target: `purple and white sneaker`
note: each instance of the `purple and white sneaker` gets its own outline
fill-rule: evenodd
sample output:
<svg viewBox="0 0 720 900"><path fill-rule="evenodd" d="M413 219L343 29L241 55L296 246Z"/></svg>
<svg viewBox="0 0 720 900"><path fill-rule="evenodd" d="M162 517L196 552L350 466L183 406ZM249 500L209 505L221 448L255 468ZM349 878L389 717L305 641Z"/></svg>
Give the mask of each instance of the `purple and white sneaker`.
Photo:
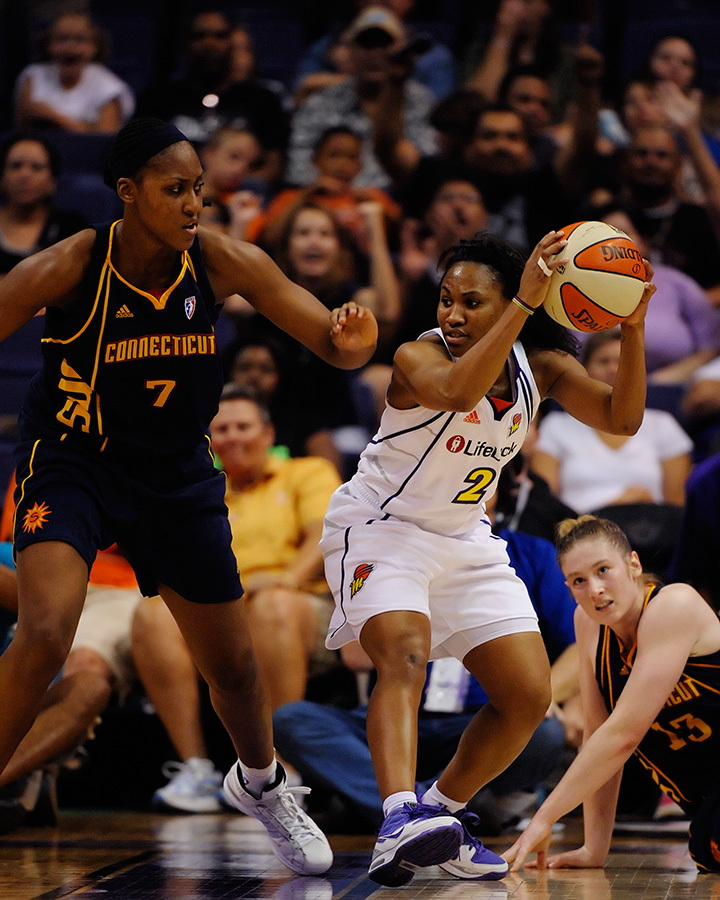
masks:
<svg viewBox="0 0 720 900"><path fill-rule="evenodd" d="M462 823L443 806L409 802L393 809L384 820L378 835L368 873L371 880L389 887L398 887L409 882L418 868L441 864L456 855L464 838Z"/></svg>
<svg viewBox="0 0 720 900"><path fill-rule="evenodd" d="M446 861L439 863L442 869L455 877L463 879L486 880L497 880L503 878L508 872L508 863L500 856L485 847L475 835L479 829L480 819L473 813L463 810L458 813L457 817L463 828L464 838L456 854Z"/></svg>

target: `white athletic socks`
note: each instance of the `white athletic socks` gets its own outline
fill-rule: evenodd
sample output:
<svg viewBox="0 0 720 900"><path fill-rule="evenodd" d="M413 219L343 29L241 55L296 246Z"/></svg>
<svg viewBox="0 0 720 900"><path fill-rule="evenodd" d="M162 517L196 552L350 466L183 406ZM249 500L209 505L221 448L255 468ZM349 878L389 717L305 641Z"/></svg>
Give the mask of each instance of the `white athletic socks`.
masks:
<svg viewBox="0 0 720 900"><path fill-rule="evenodd" d="M239 759L239 763L244 783L249 792L257 797L260 797L264 788L275 780L277 771L277 762L274 757L272 762L268 767L260 769L251 768L247 766Z"/></svg>
<svg viewBox="0 0 720 900"><path fill-rule="evenodd" d="M438 788L438 784L436 780L431 787L420 799L422 803L430 805L444 805L451 813L455 813L466 806L466 803L459 802L446 797Z"/></svg>
<svg viewBox="0 0 720 900"><path fill-rule="evenodd" d="M387 817L391 811L405 803L416 803L418 799L415 793L411 791L401 791L389 795L383 802L383 814Z"/></svg>

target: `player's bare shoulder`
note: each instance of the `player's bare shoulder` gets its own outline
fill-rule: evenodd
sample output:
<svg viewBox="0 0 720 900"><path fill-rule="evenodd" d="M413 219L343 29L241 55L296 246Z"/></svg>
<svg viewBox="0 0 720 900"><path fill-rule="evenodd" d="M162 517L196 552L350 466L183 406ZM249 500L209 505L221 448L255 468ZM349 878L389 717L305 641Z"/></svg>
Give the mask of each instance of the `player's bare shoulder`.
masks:
<svg viewBox="0 0 720 900"><path fill-rule="evenodd" d="M439 335L435 333L429 333L416 340L403 343L396 349L393 360L394 368L402 372L414 367L428 360L443 358L450 360L450 356L448 351Z"/></svg>
<svg viewBox="0 0 720 900"><path fill-rule="evenodd" d="M412 386L414 372L425 368L430 364L436 364L444 359L451 363L450 356L441 338L436 333L431 333L417 340L404 343L399 346L395 352L393 360L393 372L387 398L392 406L401 410L419 405Z"/></svg>
<svg viewBox="0 0 720 900"><path fill-rule="evenodd" d="M274 273L276 267L270 257L257 245L230 237L214 229L201 226L198 231L198 240L207 274L219 301L232 294L237 293L249 292L258 279L266 278Z"/></svg>
<svg viewBox="0 0 720 900"><path fill-rule="evenodd" d="M15 288L22 290L29 306L67 306L74 300L89 264L96 237L95 229L87 228L65 239L22 260L6 277L3 282L4 291L10 292Z"/></svg>

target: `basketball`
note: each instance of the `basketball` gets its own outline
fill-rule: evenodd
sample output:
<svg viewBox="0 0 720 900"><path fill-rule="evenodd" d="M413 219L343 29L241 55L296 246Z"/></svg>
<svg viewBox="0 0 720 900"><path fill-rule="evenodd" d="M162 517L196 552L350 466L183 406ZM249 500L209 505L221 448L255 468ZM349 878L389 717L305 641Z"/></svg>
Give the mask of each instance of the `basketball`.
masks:
<svg viewBox="0 0 720 900"><path fill-rule="evenodd" d="M612 328L634 312L643 294L646 272L641 252L624 232L608 224L597 221L583 221L568 226L562 229L568 243L560 255L570 258L567 263L558 267L552 274L544 308L553 319L564 326L580 332L600 332Z"/></svg>

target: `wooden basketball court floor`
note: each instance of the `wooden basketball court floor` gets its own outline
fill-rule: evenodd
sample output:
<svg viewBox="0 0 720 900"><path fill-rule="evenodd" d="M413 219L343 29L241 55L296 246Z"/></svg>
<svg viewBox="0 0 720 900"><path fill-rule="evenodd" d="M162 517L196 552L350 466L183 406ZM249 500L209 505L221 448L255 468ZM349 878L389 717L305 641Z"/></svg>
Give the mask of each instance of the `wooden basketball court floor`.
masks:
<svg viewBox="0 0 720 900"><path fill-rule="evenodd" d="M5 900L186 900L366 900L503 900L661 900L665 898L696 898L700 900L720 900L720 875L699 875L688 855L682 834L653 836L645 833L616 836L606 870L525 871L496 882L459 881L435 868L421 870L409 885L396 889L382 888L369 880L366 873L374 840L372 836L330 836L336 863L324 877L293 876L273 855L264 831L256 821L238 815L168 816L145 813L94 811L63 812L57 828L21 828L0 838L0 899ZM554 847L578 846L579 822L570 819ZM510 845L511 836L486 841L498 853Z"/></svg>

